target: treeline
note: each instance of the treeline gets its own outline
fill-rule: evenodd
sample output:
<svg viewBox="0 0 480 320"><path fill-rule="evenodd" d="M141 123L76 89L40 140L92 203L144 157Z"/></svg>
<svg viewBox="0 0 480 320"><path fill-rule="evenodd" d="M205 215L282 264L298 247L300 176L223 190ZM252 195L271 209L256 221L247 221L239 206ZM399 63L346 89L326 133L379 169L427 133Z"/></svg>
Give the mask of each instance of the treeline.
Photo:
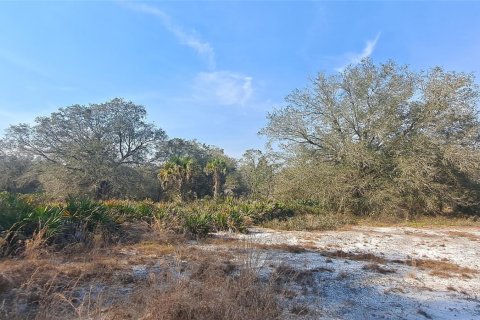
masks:
<svg viewBox="0 0 480 320"><path fill-rule="evenodd" d="M0 162L0 189L15 193L43 192L53 198L62 198L69 194L86 195L96 199L120 198L187 201L207 197L233 196L302 202L328 212L345 212L357 214L385 213L399 215L459 212L478 213L480 202L480 128L478 109L479 89L472 74L449 72L439 68L418 72L391 62L375 65L369 59L333 75L321 73L304 89L294 90L286 99L286 104L268 115L268 124L260 132L270 139L270 151L248 150L241 159L232 159L219 148L180 138L168 139L165 132L146 119L146 113L143 107L121 99L85 106L76 105L63 108L47 117L38 117L33 125L11 125L1 143Z"/></svg>
<svg viewBox="0 0 480 320"><path fill-rule="evenodd" d="M10 126L1 144L0 159L0 190L16 193L27 193L42 192L49 198L62 199L69 195L88 196L98 200L116 198L130 199L177 200L184 201L207 197L261 195L269 196L262 189L263 180L268 178L263 171L270 168L260 150L249 150L240 162L226 155L222 149L191 140L177 138L169 139L164 131L146 120L145 107L117 98L101 104L93 104L86 106L77 105L61 108L47 117L38 117L33 125L22 124Z"/></svg>

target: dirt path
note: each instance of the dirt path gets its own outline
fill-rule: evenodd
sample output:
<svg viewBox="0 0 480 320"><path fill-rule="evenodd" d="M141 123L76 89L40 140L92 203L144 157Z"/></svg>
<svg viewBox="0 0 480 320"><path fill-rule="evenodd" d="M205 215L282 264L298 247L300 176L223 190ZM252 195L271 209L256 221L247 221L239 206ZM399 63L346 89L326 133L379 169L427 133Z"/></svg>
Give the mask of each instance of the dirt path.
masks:
<svg viewBox="0 0 480 320"><path fill-rule="evenodd" d="M480 319L480 230L476 228L423 229L399 227L356 227L346 231L313 232L283 231L255 228L247 235L221 233L216 235L218 243L208 245L215 250L244 246L253 252L251 260L265 277L274 276L282 286L282 300L285 306L285 318L319 319Z"/></svg>

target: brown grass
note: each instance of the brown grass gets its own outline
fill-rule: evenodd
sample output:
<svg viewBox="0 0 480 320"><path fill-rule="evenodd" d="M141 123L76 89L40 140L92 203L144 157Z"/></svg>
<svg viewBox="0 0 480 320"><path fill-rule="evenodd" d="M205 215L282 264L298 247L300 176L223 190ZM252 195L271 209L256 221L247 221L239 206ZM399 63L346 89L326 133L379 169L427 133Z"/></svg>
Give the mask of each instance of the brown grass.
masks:
<svg viewBox="0 0 480 320"><path fill-rule="evenodd" d="M34 258L41 254L42 247L43 247L46 241L45 237L46 231L47 233L47 228L43 227L45 228L41 228L38 232L34 232L32 238L26 241L24 256L28 259Z"/></svg>
<svg viewBox="0 0 480 320"><path fill-rule="evenodd" d="M363 267L364 269L378 272L386 274L394 272L394 270L387 269L383 270L384 269L377 264L403 264L415 267L424 270L430 271L430 274L436 276L446 278L455 277L470 278L479 272L475 270L467 267L463 267L451 262L443 260L421 259L399 260L392 260L383 258L370 253L363 253L347 252L340 250L330 252L322 252L321 254L325 256L360 261L367 261L372 263Z"/></svg>
<svg viewBox="0 0 480 320"><path fill-rule="evenodd" d="M298 214L286 219L275 219L267 221L262 224L263 227L280 230L316 231L336 230L350 224L356 224L356 216L345 214Z"/></svg>
<svg viewBox="0 0 480 320"><path fill-rule="evenodd" d="M361 226L390 227L396 226L401 227L428 228L437 227L435 228L453 227L451 226L460 227L480 227L480 219L473 217L459 217L454 215L422 216L414 217L408 220L403 218L391 215L375 215L370 217L358 218L356 220L356 224Z"/></svg>
<svg viewBox="0 0 480 320"><path fill-rule="evenodd" d="M139 286L130 297L120 305L108 312L108 318L175 319L184 320L205 319L275 319L279 316L280 311L273 288L271 284L260 281L256 272L248 263L236 264L230 259L234 256L220 255L212 251L207 251L193 247L183 246L177 248L174 257L176 262L159 279L158 277L147 286Z"/></svg>
<svg viewBox="0 0 480 320"><path fill-rule="evenodd" d="M311 269L304 270L296 269L286 264L281 264L275 267L272 277L277 285L281 285L289 283L294 282L303 286L313 286L315 283L315 275L320 272L334 272L334 270L329 268L324 267L320 267Z"/></svg>
<svg viewBox="0 0 480 320"><path fill-rule="evenodd" d="M291 308L290 312L299 316L305 316L311 313L313 313L312 312L308 306L303 304L296 304Z"/></svg>
<svg viewBox="0 0 480 320"><path fill-rule="evenodd" d="M397 227L431 228L432 227L442 228L455 226L456 227L480 227L480 217L476 216L459 216L452 213L448 215L428 216L420 216L412 217L407 220L403 217L399 216L384 214L380 214L363 217L351 214L298 214L283 220L275 219L267 221L262 224L263 227L280 230L314 231L337 230L349 230L352 226Z"/></svg>
<svg viewBox="0 0 480 320"><path fill-rule="evenodd" d="M160 287L142 288L136 291L131 299L119 308L109 311L109 318L173 319L183 320L206 319L218 320L223 319L276 319L280 313L274 293L268 286L262 285L254 273L245 271L234 277L226 276L222 273L218 274L209 270L203 273L201 278L178 280L168 284L168 288L164 290Z"/></svg>
<svg viewBox="0 0 480 320"><path fill-rule="evenodd" d="M260 281L255 269L248 263L238 264L232 255L202 250L188 244L183 239L166 234L132 237L126 245L121 244L109 247L97 248L88 252L80 251L76 254L71 250L67 252L33 255L23 259L0 259L0 319L64 319L68 318L109 319L138 318L153 319L273 319L278 317L280 311L272 285L268 282ZM142 266L146 269L146 274L135 275L132 268Z"/></svg>
<svg viewBox="0 0 480 320"><path fill-rule="evenodd" d="M456 231L450 231L449 230L448 235L455 237L463 237L473 241L479 241L480 239L480 237L468 232Z"/></svg>
<svg viewBox="0 0 480 320"><path fill-rule="evenodd" d="M330 257L346 259L352 260L363 261L375 262L384 264L390 261L386 259L370 253L362 253L350 252L346 252L342 250L335 250L337 251L327 252L322 252L321 254L325 256Z"/></svg>
<svg viewBox="0 0 480 320"><path fill-rule="evenodd" d="M251 246L258 249L271 250L275 250L284 251L295 254L302 253L306 252L308 250L304 247L299 245L281 244L270 244L256 243L252 243Z"/></svg>
<svg viewBox="0 0 480 320"><path fill-rule="evenodd" d="M395 270L389 269L383 267L378 264L374 263L369 263L371 264L364 265L362 269L366 270L383 274L388 274L395 273Z"/></svg>
<svg viewBox="0 0 480 320"><path fill-rule="evenodd" d="M7 276L3 274L0 274L0 294L6 293L8 291L13 287L13 284L12 279L11 279Z"/></svg>
<svg viewBox="0 0 480 320"><path fill-rule="evenodd" d="M414 260L408 260L404 261L405 264L416 267L423 270L429 270L431 275L432 275L444 278L458 277L469 278L478 273L476 270L469 268L460 266L454 263L443 261L427 259L416 259Z"/></svg>
<svg viewBox="0 0 480 320"><path fill-rule="evenodd" d="M219 246L227 247L230 249L237 249L237 251L247 248L249 250L253 249L268 250L275 250L288 252L297 254L307 252L312 249L316 248L313 242L309 242L299 245L295 245L284 243L263 243L243 241L243 242L233 238L208 238L203 240L202 239L202 243Z"/></svg>

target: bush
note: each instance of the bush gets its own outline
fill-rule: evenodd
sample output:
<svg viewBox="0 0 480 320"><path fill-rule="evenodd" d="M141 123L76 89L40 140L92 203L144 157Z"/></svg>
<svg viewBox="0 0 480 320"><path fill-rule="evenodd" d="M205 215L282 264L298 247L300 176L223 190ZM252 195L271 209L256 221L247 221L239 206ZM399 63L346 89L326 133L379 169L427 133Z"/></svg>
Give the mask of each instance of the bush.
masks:
<svg viewBox="0 0 480 320"><path fill-rule="evenodd" d="M72 243L80 242L86 244L90 242L95 232L100 232L104 240L108 238L112 238L112 233L118 232L118 224L109 216L107 207L101 203L82 197L68 197L66 202L63 223L66 231L63 234L63 242Z"/></svg>
<svg viewBox="0 0 480 320"><path fill-rule="evenodd" d="M85 198L69 197L65 203L39 203L24 196L2 193L0 197L0 209L2 213L0 217L1 246L1 253L5 255L16 254L23 251L27 240L34 238L41 243L52 244L62 247L74 243L91 244L95 234L100 233L105 241L118 235L119 227L108 214L107 207L100 203Z"/></svg>
<svg viewBox="0 0 480 320"><path fill-rule="evenodd" d="M148 200L141 201L119 200L107 200L102 203L107 207L108 215L114 219L119 222L142 220L149 221L154 217L158 208L152 201L146 201Z"/></svg>
<svg viewBox="0 0 480 320"><path fill-rule="evenodd" d="M207 235L212 229L212 217L209 213L191 214L191 213L185 215L183 219L183 230L185 234L192 236L199 237L203 237Z"/></svg>
<svg viewBox="0 0 480 320"><path fill-rule="evenodd" d="M17 222L21 220L29 214L33 210L33 206L23 200L18 196L5 192L0 192L0 232L4 232L11 229Z"/></svg>
<svg viewBox="0 0 480 320"><path fill-rule="evenodd" d="M162 229L196 238L206 237L208 233L217 231L246 232L248 226L253 224L290 229L333 229L344 223L344 219L333 215L326 215L322 208L316 203L308 201L286 204L268 200L254 200L229 198L223 199L207 199L181 203L154 203L150 201L111 200L101 202L82 197L69 196L64 203L47 202L38 197L22 196L0 193L0 208L3 213L0 217L0 231L2 231L2 253L7 254L21 251L26 241L33 237L42 237L41 244L54 245L60 248L70 244L80 243L84 245L91 245L96 235L100 235L104 241L109 242L122 236L121 224L128 222L145 221L154 229Z"/></svg>

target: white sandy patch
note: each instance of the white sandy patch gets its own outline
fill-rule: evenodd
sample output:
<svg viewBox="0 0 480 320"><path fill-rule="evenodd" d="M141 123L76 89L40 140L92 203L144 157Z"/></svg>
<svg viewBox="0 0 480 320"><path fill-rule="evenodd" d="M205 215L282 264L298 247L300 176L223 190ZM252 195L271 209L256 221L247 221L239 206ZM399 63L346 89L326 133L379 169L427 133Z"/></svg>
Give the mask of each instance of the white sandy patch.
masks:
<svg viewBox="0 0 480 320"><path fill-rule="evenodd" d="M239 245L258 244L272 245L272 249L251 247L254 262L264 275L272 275L279 266L287 266L301 274L306 274L308 280L294 281L282 278L285 287L294 292L293 297L281 298L286 307L285 319L436 319L480 319L480 230L475 228L425 229L398 227L356 227L346 231L311 232L289 231L278 231L254 227L248 235L219 233L215 236L239 239ZM429 259L452 263L478 271L469 278L455 274L448 277L441 277L430 274L430 270L410 266L392 260L413 261L422 259ZM338 251L357 254L369 253L386 260L379 263L341 258L327 257L328 253ZM295 253L284 250L278 245L285 245L305 247L308 251ZM380 273L368 268L373 263L388 272ZM299 306L307 307L308 313L296 312ZM222 245L215 245L216 250L220 250Z"/></svg>

